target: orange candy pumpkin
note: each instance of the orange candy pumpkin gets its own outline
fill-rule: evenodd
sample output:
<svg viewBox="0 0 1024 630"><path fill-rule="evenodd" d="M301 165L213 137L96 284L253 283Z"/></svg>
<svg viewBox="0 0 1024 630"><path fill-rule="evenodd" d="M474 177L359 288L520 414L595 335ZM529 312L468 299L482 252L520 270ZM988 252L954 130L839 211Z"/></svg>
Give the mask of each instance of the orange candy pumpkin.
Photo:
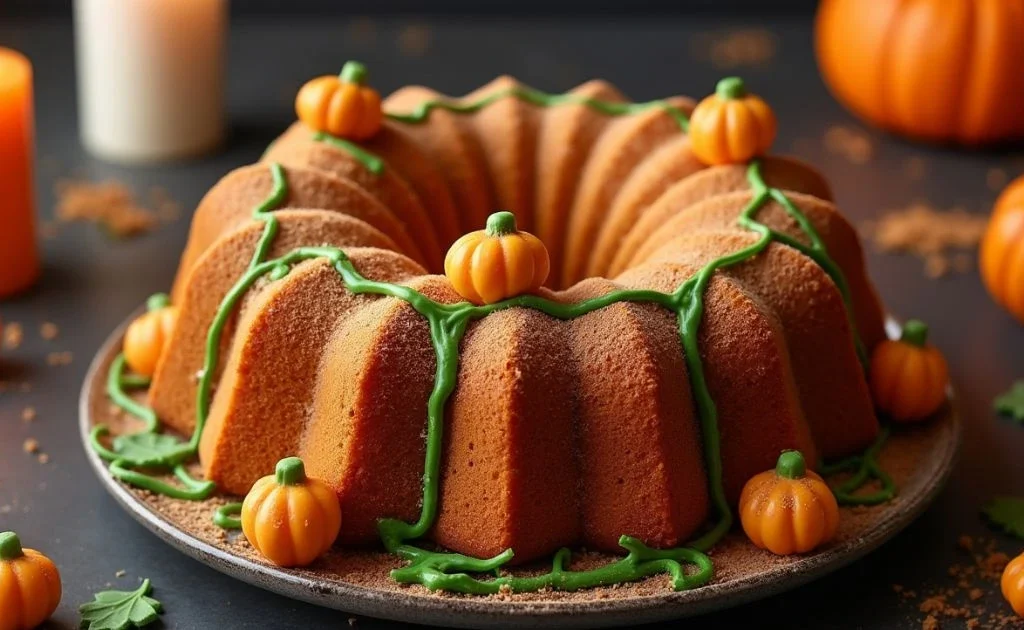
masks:
<svg viewBox="0 0 1024 630"><path fill-rule="evenodd" d="M134 320L126 331L123 343L123 350L127 364L136 373L146 376L152 376L155 372L157 364L170 337L176 322L178 313L177 307L167 304L167 295L159 294L150 298L148 302L148 311Z"/></svg>
<svg viewBox="0 0 1024 630"><path fill-rule="evenodd" d="M945 400L948 381L948 366L941 352L927 342L928 326L917 320L908 320L904 326L900 341L887 340L877 346L872 356L870 374L871 391L876 406L896 421L907 422L923 420L939 409Z"/></svg>
<svg viewBox="0 0 1024 630"><path fill-rule="evenodd" d="M952 142L975 145L1024 136L1024 23L1019 2L980 0L822 0L816 20L816 50L820 71L834 96L855 113L878 126L902 134L931 141Z"/></svg>
<svg viewBox="0 0 1024 630"><path fill-rule="evenodd" d="M840 517L837 502L831 490L819 475L807 469L803 455L798 451L785 451L779 457L775 469L754 475L745 485L740 496L739 507L742 527L752 543L777 555L788 555L808 552L831 540L837 532Z"/></svg>
<svg viewBox="0 0 1024 630"><path fill-rule="evenodd" d="M354 61L348 61L338 76L323 76L310 80L298 92L295 103L298 118L312 129L346 139L360 141L373 137L381 127L383 116L380 93L364 84L368 74L364 65Z"/></svg>
<svg viewBox="0 0 1024 630"><path fill-rule="evenodd" d="M690 115L689 134L694 153L701 162L710 165L739 164L766 153L776 138L777 122L773 111L762 99L746 92L744 82L735 76L719 80L715 93L702 100Z"/></svg>
<svg viewBox="0 0 1024 630"><path fill-rule="evenodd" d="M244 534L253 547L274 564L284 567L306 566L331 548L340 531L342 518L340 506L336 493L324 483L306 476L302 459L291 457L280 460L276 467L275 475L264 477L256 482L244 500L240 515Z"/></svg>
<svg viewBox="0 0 1024 630"><path fill-rule="evenodd" d="M1018 615L1024 618L1024 554L1021 554L1009 562L1005 568L1001 578L1001 590L1004 597Z"/></svg>
<svg viewBox="0 0 1024 630"><path fill-rule="evenodd" d="M981 275L987 289L996 301L1024 324L1024 177L1020 177L1011 183L1002 193L996 203L989 223L981 242L979 266Z"/></svg>
<svg viewBox="0 0 1024 630"><path fill-rule="evenodd" d="M445 258L445 273L457 292L469 301L477 305L493 303L522 294L536 291L542 286L550 271L550 262L547 250L543 243L531 233L517 231L514 214L505 211L492 214L488 219L485 230L480 230L464 235L451 246Z"/></svg>
<svg viewBox="0 0 1024 630"><path fill-rule="evenodd" d="M37 627L49 618L59 605L62 594L62 587L59 573L52 561L38 551L22 548L19 538L14 532L1 532L0 537L0 630L27 630Z"/></svg>

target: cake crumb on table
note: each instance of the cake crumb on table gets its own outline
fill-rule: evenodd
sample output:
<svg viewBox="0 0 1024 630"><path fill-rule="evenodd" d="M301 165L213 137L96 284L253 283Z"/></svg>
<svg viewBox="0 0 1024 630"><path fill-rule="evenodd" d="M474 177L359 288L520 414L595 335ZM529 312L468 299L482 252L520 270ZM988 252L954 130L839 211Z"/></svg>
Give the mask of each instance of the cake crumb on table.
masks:
<svg viewBox="0 0 1024 630"><path fill-rule="evenodd" d="M764 28L751 27L730 29L711 33L704 33L695 38L692 47L693 56L698 59L709 61L712 66L721 69L729 69L744 66L765 66L772 62L776 54L778 37L771 31Z"/></svg>
<svg viewBox="0 0 1024 630"><path fill-rule="evenodd" d="M32 454L38 453L40 449L40 445L37 439L31 438L27 438L23 444L23 450L25 453Z"/></svg>
<svg viewBox="0 0 1024 630"><path fill-rule="evenodd" d="M858 165L868 163L872 159L874 152L874 145L870 138L863 132L845 126L835 125L828 128L823 137L825 149L831 153L845 157L849 161Z"/></svg>
<svg viewBox="0 0 1024 630"><path fill-rule="evenodd" d="M45 322L40 326L39 333L44 340L51 341L58 337L59 331L57 325L51 322Z"/></svg>
<svg viewBox="0 0 1024 630"><path fill-rule="evenodd" d="M3 347L7 349L16 349L20 347L24 337L23 326L18 322L11 322L3 326Z"/></svg>
<svg viewBox="0 0 1024 630"><path fill-rule="evenodd" d="M873 241L879 250L887 253L896 252L913 254L924 261L926 275L931 278L939 278L952 272L965 273L973 268L972 252L976 249L987 225L988 216L972 214L961 208L939 210L923 202L916 202L905 208L891 211L874 221L866 222L861 226L863 234Z"/></svg>
<svg viewBox="0 0 1024 630"><path fill-rule="evenodd" d="M923 620L922 625L922 630L937 630L941 627L937 619L934 616L930 615Z"/></svg>
<svg viewBox="0 0 1024 630"><path fill-rule="evenodd" d="M28 423L32 422L36 419L37 413L34 407L28 406L23 409L21 416L23 422Z"/></svg>
<svg viewBox="0 0 1024 630"><path fill-rule="evenodd" d="M138 235L152 230L157 225L157 214L139 205L132 192L125 184L112 180L97 182L64 179L57 182L55 189L57 199L56 216L59 222L85 221L98 224L106 228L113 235L120 238Z"/></svg>
<svg viewBox="0 0 1024 630"><path fill-rule="evenodd" d="M71 364L73 357L72 353L69 351L64 351L62 352L53 352L48 354L46 360L48 365L53 366L63 366Z"/></svg>

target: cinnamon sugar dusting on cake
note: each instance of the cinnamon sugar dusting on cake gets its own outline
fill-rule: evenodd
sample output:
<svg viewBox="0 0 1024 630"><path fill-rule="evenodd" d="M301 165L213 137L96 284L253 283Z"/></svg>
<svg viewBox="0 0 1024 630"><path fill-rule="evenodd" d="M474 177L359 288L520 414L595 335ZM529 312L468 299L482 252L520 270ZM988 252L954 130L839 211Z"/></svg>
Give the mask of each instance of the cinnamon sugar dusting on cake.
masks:
<svg viewBox="0 0 1024 630"><path fill-rule="evenodd" d="M824 146L828 152L842 156L854 164L865 164L872 159L874 152L874 144L866 133L844 126L836 125L830 127L825 133L823 139Z"/></svg>
<svg viewBox="0 0 1024 630"><path fill-rule="evenodd" d="M939 278L952 272L963 273L970 271L974 266L972 254L977 247L987 224L987 216L972 214L961 208L939 210L923 202L916 202L905 208L889 212L877 220L863 223L862 232L883 252L896 252L913 254L924 261L926 276L933 278Z"/></svg>
<svg viewBox="0 0 1024 630"><path fill-rule="evenodd" d="M1024 628L1024 620L1015 615L1003 601L1000 592L1000 581L1002 572L1009 560L1008 554L998 551L996 540L978 539L965 535L957 539L957 547L964 554L965 562L952 565L947 570L948 579L947 583L930 586L918 599L917 592L908 589L901 585L893 585L893 589L902 600L913 603L920 616L921 628L941 628L945 620L956 620L959 627L971 628L976 630L991 629Z"/></svg>
<svg viewBox="0 0 1024 630"><path fill-rule="evenodd" d="M716 68L727 69L745 66L762 66L770 64L775 57L778 44L778 37L769 30L762 28L739 28L719 32L702 34L695 39L693 45L694 56L700 59L707 59Z"/></svg>
<svg viewBox="0 0 1024 630"><path fill-rule="evenodd" d="M342 548L331 551L300 573L306 577L352 584L390 593L450 599L481 598L498 604L558 601L583 602L663 595L672 592L666 575L655 575L636 582L573 592L562 592L549 589L533 593L503 593L487 596L469 596L440 592L431 592L420 586L396 584L389 576L389 571L404 565L401 559L376 550ZM240 532L224 530L213 523L212 516L217 507L240 498L220 495L202 502L181 501L135 488L129 488L137 497L184 531L223 550L258 562L262 561ZM913 496L917 484L925 482L919 474L936 451L936 444L944 429L941 423L932 423L916 431L894 435L880 456L880 465L891 474L905 496ZM769 571L789 566L801 560L801 556L781 557L753 547L740 530L735 530L709 552L715 564L715 584L770 575ZM872 507L841 509L842 517L837 537L825 550L845 544L860 537L880 520L903 508L903 496L888 504ZM112 407L98 386L91 403L95 421L109 425L112 435L141 429L140 422ZM580 570L598 567L621 557L592 551L574 550L568 569ZM511 572L517 575L541 574L550 570L550 559L523 567L515 567ZM194 478L202 478L201 468L194 462L189 469ZM908 601L918 596L912 589L903 592ZM172 474L161 479L169 483L177 483ZM137 399L144 400L145 392L132 392Z"/></svg>
<svg viewBox="0 0 1024 630"><path fill-rule="evenodd" d="M150 189L145 205L139 201L128 186L115 180L96 182L64 179L57 182L55 188L57 199L56 216L59 223L78 221L91 222L102 226L115 236L121 238L142 234L153 230L161 221L170 222L178 219L181 213L180 205L171 198L165 189L156 186Z"/></svg>

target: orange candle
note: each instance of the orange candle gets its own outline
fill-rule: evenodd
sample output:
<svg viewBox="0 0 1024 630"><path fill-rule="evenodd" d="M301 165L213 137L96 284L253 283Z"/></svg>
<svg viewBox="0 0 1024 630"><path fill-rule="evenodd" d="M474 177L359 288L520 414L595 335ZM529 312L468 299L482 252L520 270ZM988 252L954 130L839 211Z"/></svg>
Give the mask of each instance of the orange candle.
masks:
<svg viewBox="0 0 1024 630"><path fill-rule="evenodd" d="M39 261L34 223L33 164L33 113L32 68L27 58L12 50L0 48L0 299L27 288L34 282L39 272Z"/></svg>

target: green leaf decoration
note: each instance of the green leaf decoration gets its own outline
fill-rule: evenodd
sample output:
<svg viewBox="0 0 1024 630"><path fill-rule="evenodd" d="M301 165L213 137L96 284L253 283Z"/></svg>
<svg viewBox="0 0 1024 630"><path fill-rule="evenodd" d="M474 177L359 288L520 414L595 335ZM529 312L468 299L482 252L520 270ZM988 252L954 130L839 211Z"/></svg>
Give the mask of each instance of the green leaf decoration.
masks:
<svg viewBox="0 0 1024 630"><path fill-rule="evenodd" d="M1024 380L1018 380L1009 391L996 398L994 402L994 408L998 414L1009 416L1019 423L1024 423Z"/></svg>
<svg viewBox="0 0 1024 630"><path fill-rule="evenodd" d="M136 433L117 437L113 443L114 450L120 458L129 463L134 467L153 467L160 466L173 467L191 455L191 446L172 435L152 433Z"/></svg>
<svg viewBox="0 0 1024 630"><path fill-rule="evenodd" d="M992 524L1005 532L1020 539L1024 539L1024 499L1009 497L996 497L982 508L982 513Z"/></svg>
<svg viewBox="0 0 1024 630"><path fill-rule="evenodd" d="M156 621L163 608L160 602L148 596L151 590L151 583L147 578L136 591L104 591L94 595L95 601L80 605L81 627L90 630L129 630L146 626Z"/></svg>

